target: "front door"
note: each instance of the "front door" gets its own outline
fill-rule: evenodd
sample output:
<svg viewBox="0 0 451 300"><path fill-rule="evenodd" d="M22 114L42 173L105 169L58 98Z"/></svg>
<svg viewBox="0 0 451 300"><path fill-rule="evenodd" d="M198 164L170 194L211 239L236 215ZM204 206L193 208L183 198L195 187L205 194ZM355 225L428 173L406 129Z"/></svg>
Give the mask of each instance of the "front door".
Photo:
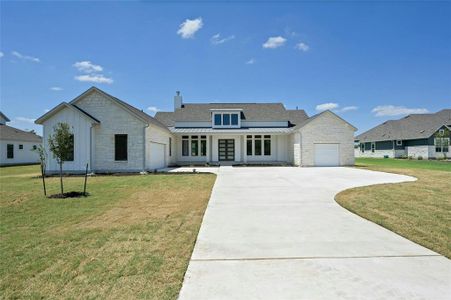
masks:
<svg viewBox="0 0 451 300"><path fill-rule="evenodd" d="M235 159L235 154L234 139L219 139L218 142L218 153L219 161L234 161Z"/></svg>

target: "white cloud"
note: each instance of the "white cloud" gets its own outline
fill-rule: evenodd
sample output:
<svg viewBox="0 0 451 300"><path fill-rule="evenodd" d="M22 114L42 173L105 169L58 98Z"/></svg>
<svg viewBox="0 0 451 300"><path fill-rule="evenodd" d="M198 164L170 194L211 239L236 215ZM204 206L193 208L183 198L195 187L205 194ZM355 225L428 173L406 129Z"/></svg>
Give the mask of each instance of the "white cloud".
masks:
<svg viewBox="0 0 451 300"><path fill-rule="evenodd" d="M74 67L79 71L85 73L92 73L99 72L103 71L103 67L99 65L94 64L89 61L81 61L73 64Z"/></svg>
<svg viewBox="0 0 451 300"><path fill-rule="evenodd" d="M249 59L249 60L244 63L246 64L255 64L256 62L257 61L253 58Z"/></svg>
<svg viewBox="0 0 451 300"><path fill-rule="evenodd" d="M153 113L155 113L159 111L160 111L160 109L154 106L150 106L146 109L149 111Z"/></svg>
<svg viewBox="0 0 451 300"><path fill-rule="evenodd" d="M236 37L233 35L231 35L227 37L223 38L222 39L220 33L213 35L210 40L213 45L217 45L222 44L229 41L234 39Z"/></svg>
<svg viewBox="0 0 451 300"><path fill-rule="evenodd" d="M272 49L280 47L284 45L287 40L288 39L281 37L283 36L278 36L276 37L269 37L267 41L262 45L263 48L267 48Z"/></svg>
<svg viewBox="0 0 451 300"><path fill-rule="evenodd" d="M320 104L316 106L316 110L319 111L332 110L337 108L340 106L336 103L322 103L324 104Z"/></svg>
<svg viewBox="0 0 451 300"><path fill-rule="evenodd" d="M373 108L372 112L376 114L374 115L379 117L384 116L395 116L411 114L419 114L426 113L430 112L427 109L423 108L408 108L403 106L385 105L381 105L383 106L378 106L374 108Z"/></svg>
<svg viewBox="0 0 451 300"><path fill-rule="evenodd" d="M0 58L4 56L4 53L0 51Z"/></svg>
<svg viewBox="0 0 451 300"><path fill-rule="evenodd" d="M23 117L16 117L15 120L18 121L28 123L34 124L34 122L36 119L29 118Z"/></svg>
<svg viewBox="0 0 451 300"><path fill-rule="evenodd" d="M296 44L295 48L303 52L307 52L310 48L309 45L305 44L307 43L299 42L301 43Z"/></svg>
<svg viewBox="0 0 451 300"><path fill-rule="evenodd" d="M26 55L24 55L16 51L12 51L11 54L16 57L23 60L26 60L38 63L40 62L40 59L38 58Z"/></svg>
<svg viewBox="0 0 451 300"><path fill-rule="evenodd" d="M64 89L60 87L58 87L54 86L56 87L51 87L50 90L55 91L60 91Z"/></svg>
<svg viewBox="0 0 451 300"><path fill-rule="evenodd" d="M199 18L191 20L190 19L186 19L183 23L181 23L179 27L180 27L176 34L180 35L183 39L193 38L195 33L203 27L203 22L201 17L199 17Z"/></svg>
<svg viewBox="0 0 451 300"><path fill-rule="evenodd" d="M356 106L345 106L347 107L342 107L344 108L340 109L341 112L354 111L358 109L358 107Z"/></svg>
<svg viewBox="0 0 451 300"><path fill-rule="evenodd" d="M81 81L82 82L86 82L101 83L112 84L114 79L103 76L105 75L99 74L86 74L84 75L75 76L75 80Z"/></svg>

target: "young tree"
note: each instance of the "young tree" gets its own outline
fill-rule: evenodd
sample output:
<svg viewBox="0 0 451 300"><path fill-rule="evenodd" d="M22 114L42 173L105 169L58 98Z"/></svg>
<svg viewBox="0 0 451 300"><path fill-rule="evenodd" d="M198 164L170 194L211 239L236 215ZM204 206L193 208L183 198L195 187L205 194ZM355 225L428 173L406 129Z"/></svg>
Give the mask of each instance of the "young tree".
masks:
<svg viewBox="0 0 451 300"><path fill-rule="evenodd" d="M38 153L40 161L41 167L41 173L43 184L44 195L46 196L45 174L46 165L46 161L47 155L45 150L43 146L41 145L40 145L37 147L32 149L32 151L34 151Z"/></svg>
<svg viewBox="0 0 451 300"><path fill-rule="evenodd" d="M62 173L62 169L64 161L72 160L73 150L74 145L73 142L73 134L71 133L69 125L66 123L59 123L54 127L54 131L53 135L50 135L48 139L49 148L60 167L60 178L61 194L64 194Z"/></svg>

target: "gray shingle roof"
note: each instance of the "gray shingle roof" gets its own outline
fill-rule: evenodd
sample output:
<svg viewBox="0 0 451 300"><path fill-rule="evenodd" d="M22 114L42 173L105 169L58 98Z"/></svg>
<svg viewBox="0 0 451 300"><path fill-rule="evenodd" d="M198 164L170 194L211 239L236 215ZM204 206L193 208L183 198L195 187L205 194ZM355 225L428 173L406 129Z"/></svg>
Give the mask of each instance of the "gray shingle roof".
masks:
<svg viewBox="0 0 451 300"><path fill-rule="evenodd" d="M33 133L24 131L7 125L0 125L0 139L3 140L10 140L28 142L32 142L41 143L43 139L39 136Z"/></svg>
<svg viewBox="0 0 451 300"><path fill-rule="evenodd" d="M356 139L362 142L381 141L390 140L404 140L415 139L430 138L442 125L451 125L451 109L445 109L433 114L411 114L399 120L390 120L383 123L357 136Z"/></svg>
<svg viewBox="0 0 451 300"><path fill-rule="evenodd" d="M214 103L202 104L185 104L182 108L178 109L174 112L157 112L155 118L167 126L170 127L174 126L176 122L211 122L211 109L242 109L242 121L289 121L293 126L308 119L308 117L304 110L286 110L282 103Z"/></svg>

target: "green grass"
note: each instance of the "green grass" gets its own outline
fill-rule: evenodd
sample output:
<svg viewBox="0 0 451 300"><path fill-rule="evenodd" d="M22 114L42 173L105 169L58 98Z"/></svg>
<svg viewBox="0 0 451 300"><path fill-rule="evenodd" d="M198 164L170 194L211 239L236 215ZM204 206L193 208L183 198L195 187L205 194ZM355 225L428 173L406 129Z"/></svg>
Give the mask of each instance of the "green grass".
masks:
<svg viewBox="0 0 451 300"><path fill-rule="evenodd" d="M39 172L39 166L0 168L0 298L101 298L124 299L136 298L157 299L176 299L183 279L215 177L209 174L177 175L102 176L88 178L88 192L92 195L86 198L68 199L49 199L42 196L41 179L31 175ZM64 179L65 191L82 190L83 177L69 177ZM58 178L47 178L49 193L59 193Z"/></svg>
<svg viewBox="0 0 451 300"><path fill-rule="evenodd" d="M404 183L375 185L350 189L339 193L336 197L336 201L345 208L363 217L387 228L411 240L450 258L451 258L451 220L450 216L451 206L451 163L441 161L421 161L365 158L356 160L356 167L380 171L403 174L417 177L417 181Z"/></svg>
<svg viewBox="0 0 451 300"><path fill-rule="evenodd" d="M420 160L398 159L394 159L386 158L388 159L380 158L356 158L356 166L367 167L387 167L391 168L412 169L417 169L436 170L447 171L451 172L451 162L436 160Z"/></svg>

